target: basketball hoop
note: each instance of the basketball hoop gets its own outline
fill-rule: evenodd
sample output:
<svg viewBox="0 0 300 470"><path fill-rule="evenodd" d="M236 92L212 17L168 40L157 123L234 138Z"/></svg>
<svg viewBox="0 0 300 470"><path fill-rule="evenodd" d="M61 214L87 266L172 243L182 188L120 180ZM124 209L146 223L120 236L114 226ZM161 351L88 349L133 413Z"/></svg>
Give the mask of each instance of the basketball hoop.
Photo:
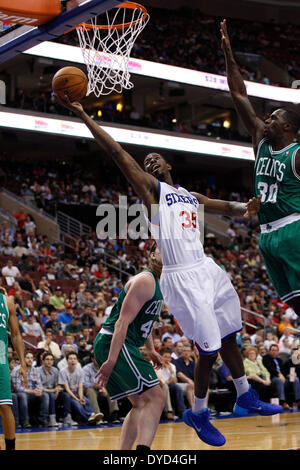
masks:
<svg viewBox="0 0 300 470"><path fill-rule="evenodd" d="M130 80L130 74L128 68L129 59L132 48L137 37L145 27L149 19L148 13L145 7L139 4L127 1L110 10L105 13L106 17L105 24L97 24L97 17L91 18L90 23L82 23L76 27L80 46L87 69L89 82L87 95L93 92L98 98L101 95L107 95L115 91L119 93L124 89L130 89L134 87Z"/></svg>

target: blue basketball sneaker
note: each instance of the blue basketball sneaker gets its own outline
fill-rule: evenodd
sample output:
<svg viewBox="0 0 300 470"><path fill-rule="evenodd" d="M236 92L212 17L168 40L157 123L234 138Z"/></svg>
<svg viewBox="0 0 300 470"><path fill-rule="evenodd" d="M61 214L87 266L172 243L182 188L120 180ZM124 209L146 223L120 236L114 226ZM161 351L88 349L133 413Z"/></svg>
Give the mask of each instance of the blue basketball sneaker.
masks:
<svg viewBox="0 0 300 470"><path fill-rule="evenodd" d="M283 407L279 405L272 404L263 402L259 400L259 397L256 391L252 389L250 384L249 390L237 398L236 402L233 409L233 413L239 416L245 416L251 413L256 413L265 416L277 414L283 412Z"/></svg>
<svg viewBox="0 0 300 470"><path fill-rule="evenodd" d="M207 444L214 446L221 446L225 444L226 440L224 436L210 423L209 419L210 411L206 408L205 410L199 413L194 413L191 409L185 410L182 416L183 421L189 426L194 428L198 436L201 440Z"/></svg>

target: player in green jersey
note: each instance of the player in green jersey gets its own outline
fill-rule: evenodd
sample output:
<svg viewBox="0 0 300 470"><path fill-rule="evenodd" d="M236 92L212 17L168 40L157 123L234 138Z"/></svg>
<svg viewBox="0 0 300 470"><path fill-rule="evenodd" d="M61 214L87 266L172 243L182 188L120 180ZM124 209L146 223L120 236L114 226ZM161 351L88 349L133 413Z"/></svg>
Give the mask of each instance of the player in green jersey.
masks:
<svg viewBox="0 0 300 470"><path fill-rule="evenodd" d="M255 166L255 196L261 198L261 207L258 214L261 231L259 246L263 255L268 274L280 298L294 309L300 317L300 170L300 146L296 140L297 134L300 127L300 115L296 108L278 108L264 121L257 116L248 98L244 82L232 53L225 19L221 23L222 47L225 54L228 84L235 108L247 131L251 136L256 159Z"/></svg>
<svg viewBox="0 0 300 470"><path fill-rule="evenodd" d="M8 297L5 289L0 287L0 412L5 439L5 446L6 450L15 450L15 422L11 407L12 405L12 400L10 380L9 365L7 357L8 341L8 336L7 329L9 329L11 333L11 338L12 344L20 360L20 366L19 375L23 376L24 383L27 387L27 377L26 366L24 356L24 346L21 334L20 333L13 297Z"/></svg>
<svg viewBox="0 0 300 470"><path fill-rule="evenodd" d="M153 364L157 367L161 367L163 363L161 356L155 351L151 333L154 323L158 318L164 302L159 284L162 267L161 257L157 246L154 242L150 250L150 257L149 270L144 271L131 278L123 288L107 320L103 325L94 342L94 352L97 363L101 366L95 377L98 383L107 389L112 400L127 396L133 406L125 418L122 428L120 443L121 450L130 450L137 438L137 450L150 449L165 403L165 398L160 386L154 369L151 363L144 359L138 348L145 344L149 352Z"/></svg>

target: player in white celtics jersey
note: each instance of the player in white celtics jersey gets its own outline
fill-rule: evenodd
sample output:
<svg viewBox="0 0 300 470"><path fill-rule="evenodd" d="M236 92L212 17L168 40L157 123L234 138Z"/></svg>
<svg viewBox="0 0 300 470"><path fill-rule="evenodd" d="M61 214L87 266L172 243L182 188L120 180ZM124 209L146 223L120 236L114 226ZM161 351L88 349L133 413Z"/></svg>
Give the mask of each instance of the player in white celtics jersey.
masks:
<svg viewBox="0 0 300 470"><path fill-rule="evenodd" d="M199 236L198 209L200 204L204 206L205 211L230 216L247 216L258 211L256 198L251 199L248 204L210 199L198 193L190 193L183 188L174 185L171 175L171 167L160 154L152 153L144 159L144 169L115 141L85 113L80 103L70 103L67 95L64 101L56 97L58 102L74 112L87 126L104 152L115 161L144 204L149 215L154 215L150 226L153 236L156 240L162 257L163 268L161 278L161 288L164 299L170 311L176 318L184 334L194 341L200 353L195 368L195 396L193 409L186 410L183 415L184 422L195 429L200 439L211 445L220 446L225 443L225 437L209 422L209 411L205 405L210 373L219 351L231 373L238 395L234 410L238 414L247 414L252 411L262 414L274 414L282 411L282 407L261 402L258 398L255 391L250 388L245 373L242 356L236 341L236 332L242 329L241 315L239 299L226 273L210 258L205 255Z"/></svg>
<svg viewBox="0 0 300 470"><path fill-rule="evenodd" d="M6 450L15 450L15 422L11 407L12 405L12 400L10 379L9 366L7 356L8 338L7 329L9 329L11 333L11 341L20 361L19 377L21 374L27 387L27 377L26 366L24 356L24 346L21 334L20 333L13 297L8 297L5 289L1 287L0 290L0 413L2 420L2 426L4 431L5 441L5 446Z"/></svg>
<svg viewBox="0 0 300 470"><path fill-rule="evenodd" d="M245 84L234 59L227 30L226 19L221 24L222 46L226 60L228 84L235 108L247 131L251 135L256 158L255 167L255 195L261 197L261 207L258 215L260 222L261 232L259 244L269 276L280 298L294 309L300 317L300 168L300 147L296 139L300 124L300 110L294 107L276 109L265 122L257 116L248 98Z"/></svg>

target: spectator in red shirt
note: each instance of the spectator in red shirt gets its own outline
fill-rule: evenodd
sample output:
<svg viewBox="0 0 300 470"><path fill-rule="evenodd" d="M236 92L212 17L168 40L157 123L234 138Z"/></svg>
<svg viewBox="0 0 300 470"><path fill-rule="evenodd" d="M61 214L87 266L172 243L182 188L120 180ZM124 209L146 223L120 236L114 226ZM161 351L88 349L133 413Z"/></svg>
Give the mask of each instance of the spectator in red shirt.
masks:
<svg viewBox="0 0 300 470"><path fill-rule="evenodd" d="M23 230L23 228L27 218L27 214L20 208L19 212L17 212L13 214L15 218L16 219L20 230Z"/></svg>

